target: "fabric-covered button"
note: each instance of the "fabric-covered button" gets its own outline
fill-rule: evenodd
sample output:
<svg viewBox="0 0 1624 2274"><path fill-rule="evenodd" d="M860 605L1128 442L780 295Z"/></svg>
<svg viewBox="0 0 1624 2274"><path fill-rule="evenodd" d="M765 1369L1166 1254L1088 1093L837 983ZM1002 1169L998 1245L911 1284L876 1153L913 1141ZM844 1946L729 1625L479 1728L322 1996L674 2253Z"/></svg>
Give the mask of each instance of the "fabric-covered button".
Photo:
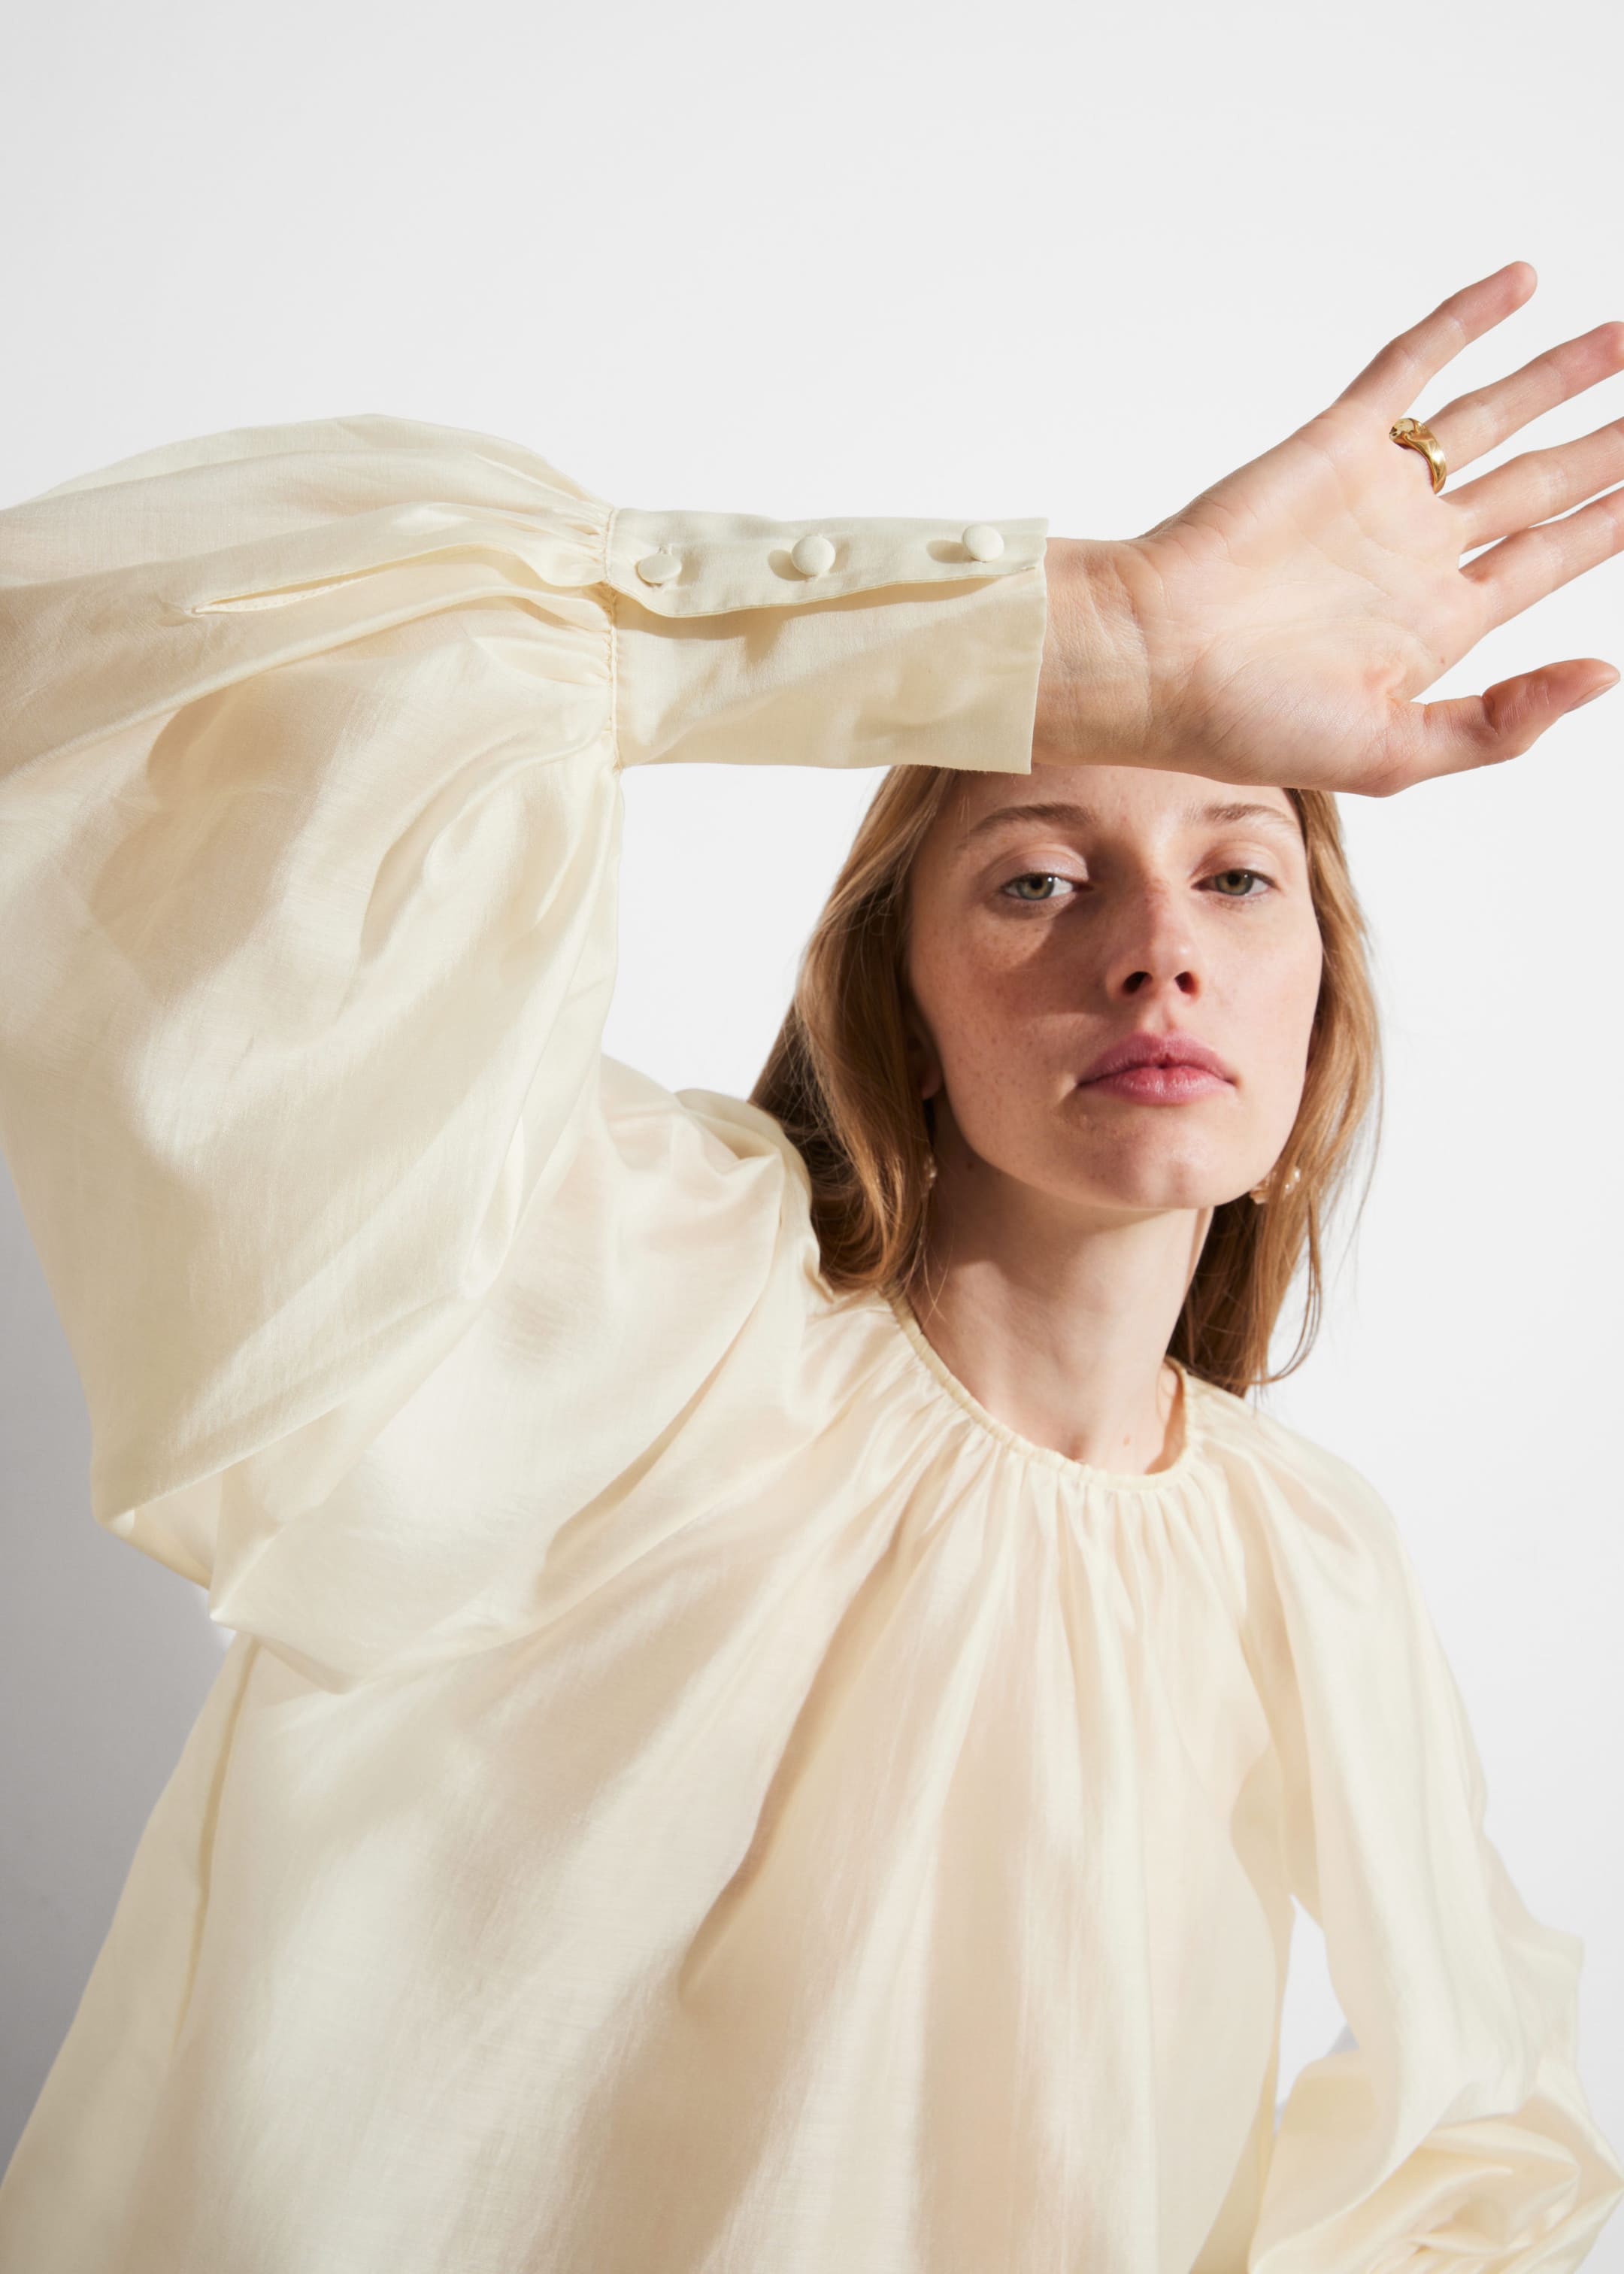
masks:
<svg viewBox="0 0 1624 2274"><path fill-rule="evenodd" d="M988 561L999 558L1004 548L1004 540L999 530L991 524L974 523L963 530L961 541L971 557L979 561Z"/></svg>
<svg viewBox="0 0 1624 2274"><path fill-rule="evenodd" d="M804 576L815 576L826 571L834 562L836 548L826 536L814 533L801 536L792 547L791 558L796 568Z"/></svg>
<svg viewBox="0 0 1624 2274"><path fill-rule="evenodd" d="M637 576L647 584L657 585L668 582L679 573L681 564L679 558L667 551L658 550L641 559L635 564Z"/></svg>

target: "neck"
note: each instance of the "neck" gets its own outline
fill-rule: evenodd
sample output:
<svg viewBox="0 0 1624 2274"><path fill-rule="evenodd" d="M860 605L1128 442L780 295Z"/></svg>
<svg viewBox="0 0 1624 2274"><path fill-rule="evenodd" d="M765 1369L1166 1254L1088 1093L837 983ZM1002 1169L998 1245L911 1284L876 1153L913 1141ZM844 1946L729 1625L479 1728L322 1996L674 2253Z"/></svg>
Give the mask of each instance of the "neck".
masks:
<svg viewBox="0 0 1624 2274"><path fill-rule="evenodd" d="M927 1260L907 1291L921 1327L947 1367L984 1407L1019 1434L1072 1459L1116 1472L1147 1473L1170 1465L1181 1448L1183 1424L1176 1372L1165 1357L1212 1216L1209 1209L1080 1210L1004 1175L982 1159L955 1164L950 1154L933 1188Z"/></svg>

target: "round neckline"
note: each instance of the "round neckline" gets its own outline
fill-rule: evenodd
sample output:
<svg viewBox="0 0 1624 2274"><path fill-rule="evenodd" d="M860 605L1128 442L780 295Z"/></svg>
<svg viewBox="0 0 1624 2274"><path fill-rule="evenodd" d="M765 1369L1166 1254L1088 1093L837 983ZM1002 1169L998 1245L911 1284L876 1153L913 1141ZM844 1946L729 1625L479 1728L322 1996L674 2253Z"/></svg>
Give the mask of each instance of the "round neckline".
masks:
<svg viewBox="0 0 1624 2274"><path fill-rule="evenodd" d="M911 1352L935 1384L986 1433L1023 1457L1082 1482L1110 1490L1153 1494L1179 1483L1195 1464L1207 1431L1200 1403L1203 1383L1177 1359L1168 1358L1180 1377L1182 1440L1176 1459L1164 1467L1144 1472L1115 1472L1073 1458L1022 1434L987 1409L950 1368L927 1337L906 1292L899 1291L883 1298Z"/></svg>

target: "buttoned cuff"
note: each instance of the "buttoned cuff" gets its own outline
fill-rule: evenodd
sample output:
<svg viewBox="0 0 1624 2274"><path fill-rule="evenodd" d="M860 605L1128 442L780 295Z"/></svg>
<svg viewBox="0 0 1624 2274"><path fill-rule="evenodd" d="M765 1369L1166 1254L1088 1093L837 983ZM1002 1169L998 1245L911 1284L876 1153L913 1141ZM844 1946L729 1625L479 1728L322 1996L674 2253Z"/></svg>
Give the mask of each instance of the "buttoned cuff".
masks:
<svg viewBox="0 0 1624 2274"><path fill-rule="evenodd" d="M905 585L942 585L1007 577L1042 563L1049 523L1038 517L982 521L837 516L781 522L752 515L615 508L605 531L605 576L616 591L655 614L674 618L797 606Z"/></svg>
<svg viewBox="0 0 1624 2274"><path fill-rule="evenodd" d="M853 767L914 763L981 771L1028 773L1048 611L1045 520L1034 517L984 523L883 517L783 523L750 516L618 509L605 528L605 581L613 589L616 751L622 765L675 760Z"/></svg>

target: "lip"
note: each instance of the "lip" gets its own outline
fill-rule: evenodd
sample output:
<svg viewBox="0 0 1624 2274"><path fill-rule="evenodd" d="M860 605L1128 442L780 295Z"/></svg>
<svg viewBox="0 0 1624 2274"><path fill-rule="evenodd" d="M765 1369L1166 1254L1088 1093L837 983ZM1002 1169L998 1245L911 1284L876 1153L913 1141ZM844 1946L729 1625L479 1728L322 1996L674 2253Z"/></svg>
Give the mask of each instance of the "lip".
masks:
<svg viewBox="0 0 1624 2274"><path fill-rule="evenodd" d="M1124 1037L1103 1051L1080 1077L1078 1084L1145 1103L1175 1103L1214 1092L1233 1083L1233 1074L1218 1054L1190 1035L1177 1032L1154 1034L1140 1032Z"/></svg>

